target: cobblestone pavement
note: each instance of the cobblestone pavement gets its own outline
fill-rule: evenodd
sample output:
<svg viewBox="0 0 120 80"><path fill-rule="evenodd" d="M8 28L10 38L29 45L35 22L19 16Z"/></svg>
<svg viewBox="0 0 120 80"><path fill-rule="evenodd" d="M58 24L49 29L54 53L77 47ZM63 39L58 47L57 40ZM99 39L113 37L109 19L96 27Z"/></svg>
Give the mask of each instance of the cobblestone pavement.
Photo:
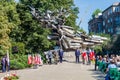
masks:
<svg viewBox="0 0 120 80"><path fill-rule="evenodd" d="M75 62L74 53L70 52L72 53L65 53L64 61L65 60L63 63L58 63L58 65L53 64L51 65L45 65L38 67L40 68L34 69L29 69L17 70L17 74L21 77L20 78L19 80L104 80L104 76L101 72L97 71L94 71L94 65L83 65L82 63L76 64ZM0 73L0 77L6 74L7 73Z"/></svg>

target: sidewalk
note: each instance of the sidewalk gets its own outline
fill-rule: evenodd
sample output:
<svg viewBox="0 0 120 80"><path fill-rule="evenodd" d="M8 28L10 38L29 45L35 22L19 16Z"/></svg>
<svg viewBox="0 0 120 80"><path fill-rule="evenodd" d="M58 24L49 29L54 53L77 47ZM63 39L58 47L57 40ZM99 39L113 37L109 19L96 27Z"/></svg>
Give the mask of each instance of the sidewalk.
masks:
<svg viewBox="0 0 120 80"><path fill-rule="evenodd" d="M75 58L74 60L74 55L71 53L69 56L65 55L64 59L66 59L66 61L62 63L60 63L57 65L44 65L40 67L37 69L28 69L18 70L17 73L20 77L20 79L18 80L104 80L104 76L101 72L97 71L94 71L94 65L84 65L81 63L77 64L74 62ZM0 77L6 73L1 74L3 73L0 73Z"/></svg>

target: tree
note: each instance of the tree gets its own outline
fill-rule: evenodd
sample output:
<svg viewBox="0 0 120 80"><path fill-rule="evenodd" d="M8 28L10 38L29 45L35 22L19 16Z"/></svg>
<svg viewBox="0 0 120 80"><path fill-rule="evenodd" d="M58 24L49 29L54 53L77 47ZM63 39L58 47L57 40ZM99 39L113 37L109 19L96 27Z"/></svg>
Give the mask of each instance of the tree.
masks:
<svg viewBox="0 0 120 80"><path fill-rule="evenodd" d="M0 47L1 53L2 51L4 55L5 53L5 51L10 49L11 45L11 41L10 40L9 35L12 29L17 26L18 23L19 25L18 13L17 15L16 8L16 2L15 4L14 0L7 0L9 1L5 0L1 0L0 3Z"/></svg>
<svg viewBox="0 0 120 80"><path fill-rule="evenodd" d="M99 10L101 9L97 9L93 12L92 17L92 18L96 18L94 17L96 16L103 11Z"/></svg>
<svg viewBox="0 0 120 80"><path fill-rule="evenodd" d="M107 46L107 50L113 51L113 54L118 54L120 50L120 45L119 47L120 41L120 35L115 35L111 37L111 41L109 42Z"/></svg>
<svg viewBox="0 0 120 80"><path fill-rule="evenodd" d="M19 13L19 17L21 21L21 24L17 27L16 27L11 34L12 39L17 42L21 42L25 43L27 51L30 52L30 51L35 52L40 51L38 50L43 51L44 51L48 49L53 48L53 47L55 44L55 42L54 41L50 41L47 39L47 35L50 34L50 29L42 28L46 25L44 25L38 21L31 15L30 10L28 6L32 6L33 7L39 11L43 13L44 13L48 10L57 12L59 10L63 10L61 9L67 10L67 11L70 16L68 17L66 17L66 22L65 24L69 26L76 27L75 22L76 17L77 19L78 8L74 7L73 0L56 0L58 1L54 0L20 0L18 4L17 5L17 12Z"/></svg>
<svg viewBox="0 0 120 80"><path fill-rule="evenodd" d="M39 22L33 19L32 15L31 15L28 7L23 4L18 4L17 7L17 12L19 13L20 17L19 17L21 21L21 24L17 27L15 28L11 34L11 36L15 42L23 42L26 46L26 51L28 52L32 51L33 52L37 52L39 50L45 50L51 46L53 42L50 42L47 38L48 33L50 33L48 29L46 29L42 28L42 27Z"/></svg>

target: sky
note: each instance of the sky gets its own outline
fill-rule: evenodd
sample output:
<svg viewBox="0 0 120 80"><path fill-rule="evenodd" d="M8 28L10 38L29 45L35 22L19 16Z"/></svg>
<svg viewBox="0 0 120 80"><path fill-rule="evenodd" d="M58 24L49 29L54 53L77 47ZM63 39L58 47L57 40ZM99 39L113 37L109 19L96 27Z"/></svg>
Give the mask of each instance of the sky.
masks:
<svg viewBox="0 0 120 80"><path fill-rule="evenodd" d="M116 2L120 2L120 0L74 0L74 4L77 5L75 6L79 8L79 12L80 12L78 15L78 17L76 21L77 26L82 18L82 21L80 25L81 29L82 27L88 34L88 23L89 21L92 17L91 16L93 12L97 9L99 9L103 11L104 10L110 6L114 3ZM15 0L18 1L20 0Z"/></svg>
<svg viewBox="0 0 120 80"><path fill-rule="evenodd" d="M89 21L92 17L91 16L93 12L97 9L99 9L103 11L114 3L116 2L120 2L120 0L74 0L74 4L77 5L75 6L79 8L79 12L80 12L78 15L78 19L76 20L77 26L82 18L82 21L80 25L80 28L83 28L88 34L88 23Z"/></svg>

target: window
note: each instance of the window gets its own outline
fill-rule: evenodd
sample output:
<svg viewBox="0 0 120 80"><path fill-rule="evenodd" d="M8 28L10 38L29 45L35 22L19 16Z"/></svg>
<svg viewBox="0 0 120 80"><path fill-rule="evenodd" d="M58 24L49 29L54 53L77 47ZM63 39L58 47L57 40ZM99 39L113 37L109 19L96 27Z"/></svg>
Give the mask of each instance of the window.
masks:
<svg viewBox="0 0 120 80"><path fill-rule="evenodd" d="M105 29L104 28L103 33L105 33Z"/></svg>
<svg viewBox="0 0 120 80"><path fill-rule="evenodd" d="M111 23L113 21L111 17L110 20Z"/></svg>
<svg viewBox="0 0 120 80"><path fill-rule="evenodd" d="M115 19L115 24L118 25L120 24L120 16L116 16Z"/></svg>
<svg viewBox="0 0 120 80"><path fill-rule="evenodd" d="M105 21L103 21L103 26L105 26Z"/></svg>
<svg viewBox="0 0 120 80"><path fill-rule="evenodd" d="M110 15L110 11L108 11L108 15Z"/></svg>
<svg viewBox="0 0 120 80"><path fill-rule="evenodd" d="M111 26L111 33L113 33L113 28Z"/></svg>
<svg viewBox="0 0 120 80"><path fill-rule="evenodd" d="M115 12L115 7L113 7L113 12Z"/></svg>
<svg viewBox="0 0 120 80"><path fill-rule="evenodd" d="M108 15L112 14L112 9L113 8L109 9L108 14Z"/></svg>
<svg viewBox="0 0 120 80"><path fill-rule="evenodd" d="M102 32L102 23L98 23L98 32Z"/></svg>
<svg viewBox="0 0 120 80"><path fill-rule="evenodd" d="M111 32L111 30L112 29L108 28L108 32Z"/></svg>
<svg viewBox="0 0 120 80"><path fill-rule="evenodd" d="M103 33L105 33L105 27L103 30Z"/></svg>
<svg viewBox="0 0 120 80"><path fill-rule="evenodd" d="M117 27L116 30L116 34L120 34L120 27Z"/></svg>
<svg viewBox="0 0 120 80"><path fill-rule="evenodd" d="M111 8L110 13L111 15L113 11L113 10Z"/></svg>
<svg viewBox="0 0 120 80"><path fill-rule="evenodd" d="M115 10L115 12L119 12L120 10L119 11L120 8L118 7L116 7Z"/></svg>
<svg viewBox="0 0 120 80"><path fill-rule="evenodd" d="M110 23L110 20L108 18L108 23Z"/></svg>

